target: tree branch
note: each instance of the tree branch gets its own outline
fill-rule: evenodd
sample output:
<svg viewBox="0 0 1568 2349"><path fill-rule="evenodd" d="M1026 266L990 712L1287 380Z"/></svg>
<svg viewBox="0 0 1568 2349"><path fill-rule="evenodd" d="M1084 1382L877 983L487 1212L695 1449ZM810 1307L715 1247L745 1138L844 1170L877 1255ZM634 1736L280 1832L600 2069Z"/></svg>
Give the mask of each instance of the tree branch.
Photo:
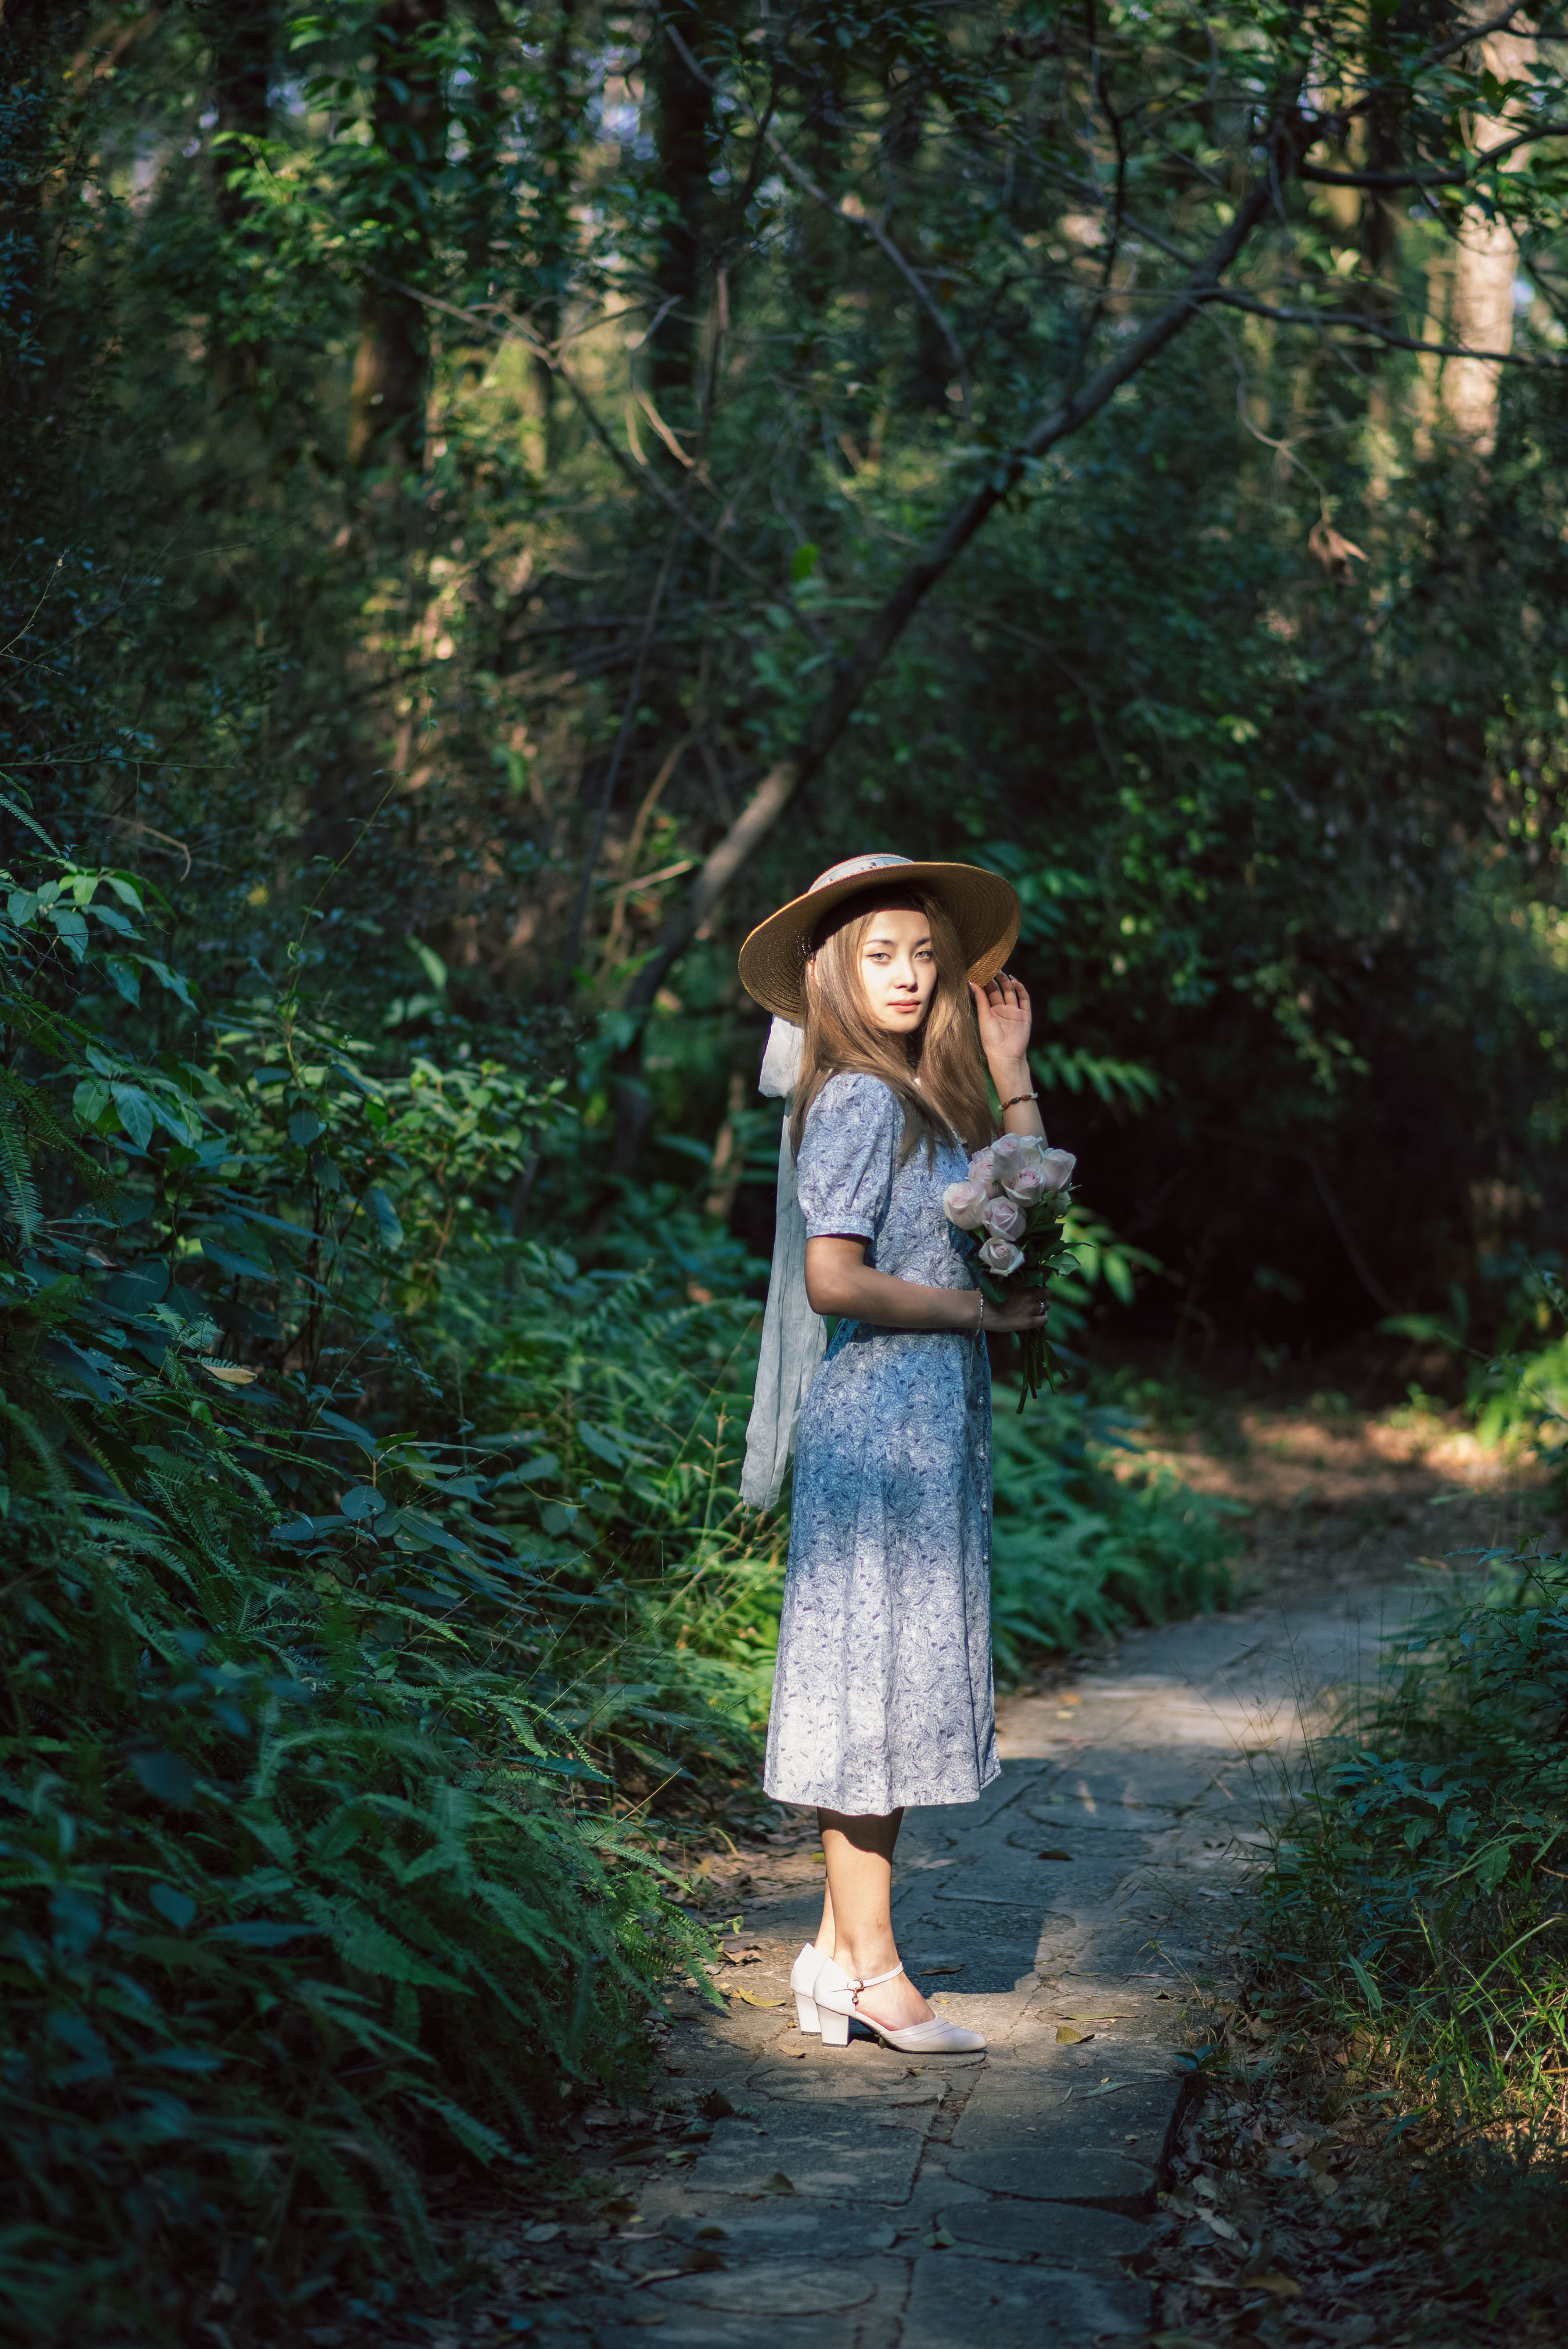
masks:
<svg viewBox="0 0 1568 2349"><path fill-rule="evenodd" d="M1383 326L1369 317L1354 314L1322 314L1282 309L1227 290L1218 291L1209 297L1215 305L1232 308L1288 325L1351 329L1370 336L1387 347L1429 356L1469 358L1511 365L1522 368L1560 372L1568 367L1568 358L1524 355L1513 350L1478 350L1466 346L1420 340Z"/></svg>
<svg viewBox="0 0 1568 2349"><path fill-rule="evenodd" d="M1528 0L1512 0L1512 5L1506 6L1491 18L1469 26L1462 32L1424 53L1412 67L1412 77L1426 71L1462 49L1480 42L1494 33L1506 29L1523 11Z"/></svg>
<svg viewBox="0 0 1568 2349"><path fill-rule="evenodd" d="M841 737L886 656L913 616L1001 502L1048 449L1082 428L1219 294L1221 281L1274 202L1273 168L1257 178L1231 222L1199 263L1180 294L1066 400L1039 419L1011 452L997 459L987 480L955 508L942 531L911 564L849 652L835 664L834 681L807 723L797 752L776 764L762 780L738 820L705 861L688 899L669 916L625 998L629 1009L649 1005L673 963L708 916L724 891L801 788L814 777ZM1297 149L1310 127L1292 119L1275 139Z"/></svg>
<svg viewBox="0 0 1568 2349"><path fill-rule="evenodd" d="M1553 121L1540 124L1454 165L1416 170L1407 172L1343 172L1302 162L1296 175L1305 181L1373 190L1466 184L1482 169L1522 147L1547 138L1568 135L1568 121Z"/></svg>

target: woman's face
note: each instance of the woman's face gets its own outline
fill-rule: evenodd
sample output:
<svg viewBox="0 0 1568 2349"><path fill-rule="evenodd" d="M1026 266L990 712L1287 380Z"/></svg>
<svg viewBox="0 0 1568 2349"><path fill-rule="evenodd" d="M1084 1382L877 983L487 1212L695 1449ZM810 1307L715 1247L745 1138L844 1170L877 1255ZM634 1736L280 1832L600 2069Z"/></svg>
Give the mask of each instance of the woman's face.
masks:
<svg viewBox="0 0 1568 2349"><path fill-rule="evenodd" d="M910 909L892 909L872 912L860 950L859 972L866 1002L873 1025L885 1033L903 1035L917 1033L922 1026L937 984L937 965L925 915Z"/></svg>

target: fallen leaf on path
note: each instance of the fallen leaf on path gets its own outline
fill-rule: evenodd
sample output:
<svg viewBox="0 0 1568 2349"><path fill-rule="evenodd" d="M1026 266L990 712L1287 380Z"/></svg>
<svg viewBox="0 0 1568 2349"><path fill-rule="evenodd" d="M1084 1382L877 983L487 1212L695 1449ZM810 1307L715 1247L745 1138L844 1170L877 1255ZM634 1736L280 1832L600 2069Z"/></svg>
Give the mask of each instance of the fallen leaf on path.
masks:
<svg viewBox="0 0 1568 2349"><path fill-rule="evenodd" d="M1094 2034L1083 2033L1067 2024L1058 2024L1056 2030L1055 2036L1057 2043L1068 2045L1085 2044Z"/></svg>
<svg viewBox="0 0 1568 2349"><path fill-rule="evenodd" d="M1292 2298L1301 2296L1302 2287L1292 2279L1274 2271L1266 2272L1246 2276L1242 2280L1243 2288L1264 2290L1282 2298Z"/></svg>
<svg viewBox="0 0 1568 2349"><path fill-rule="evenodd" d="M1070 1862L1074 1856L1066 1849L1053 1847L1041 1850L1037 1857L1042 1860L1059 1862Z"/></svg>
<svg viewBox="0 0 1568 2349"><path fill-rule="evenodd" d="M766 2194L781 2195L793 2195L796 2190L792 2181L783 2171L776 2171L764 2182L761 2191Z"/></svg>
<svg viewBox="0 0 1568 2349"><path fill-rule="evenodd" d="M945 2228L939 2227L923 2238L923 2247L929 2250L944 2250L954 2247L955 2240Z"/></svg>
<svg viewBox="0 0 1568 2349"><path fill-rule="evenodd" d="M787 2002L782 1999L767 1999L754 1995L737 1986L725 1985L725 1994L728 1997L738 2000L757 2008L772 2009L782 2007Z"/></svg>

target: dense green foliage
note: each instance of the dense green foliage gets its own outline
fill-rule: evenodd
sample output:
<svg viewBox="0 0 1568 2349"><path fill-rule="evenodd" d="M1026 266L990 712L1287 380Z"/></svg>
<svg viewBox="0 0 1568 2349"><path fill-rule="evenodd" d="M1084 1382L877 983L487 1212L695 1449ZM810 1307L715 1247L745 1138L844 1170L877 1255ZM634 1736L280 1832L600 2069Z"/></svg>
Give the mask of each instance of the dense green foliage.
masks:
<svg viewBox="0 0 1568 2349"><path fill-rule="evenodd" d="M355 1043L303 1019L296 1000L259 1003L217 1030L193 1017L146 1059L112 1041L97 988L153 969L184 1010L186 983L141 952L139 889L126 875L72 870L10 895L0 1008L10 1070L0 1091L0 1145L10 1239L2 1329L5 1456L4 2086L9 2209L0 2292L27 2338L151 2329L172 2336L218 2285L307 2296L343 2261L375 2262L385 2211L420 2265L433 2264L417 2172L433 2132L484 2163L521 2159L563 2087L634 2065L648 1997L690 1940L645 1838L601 1803L562 1800L634 1732L707 1754L716 1743L707 1719L650 1708L647 1690L609 1690L616 1645L583 1636L583 1609L615 1604L581 1550L550 1530L574 1512L548 1498L570 1471L538 1448L559 1420L480 1443L405 1338L449 1248L459 1195L550 1124L552 1104L492 1069L417 1067L409 1081L377 1081ZM518 1278L557 1296L568 1268L528 1263ZM511 1376L526 1387L527 1318L521 1316ZM636 1297L644 1332L676 1333Z"/></svg>
<svg viewBox="0 0 1568 2349"><path fill-rule="evenodd" d="M1478 1326L1497 1320L1525 1252L1556 1247L1567 974L1561 926L1562 528L1568 507L1558 311L1561 164L1549 140L1482 175L1470 160L1500 122L1554 119L1559 49L1467 51L1449 8L1224 6L939 12L817 5L766 21L713 0L648 15L448 0L83 8L15 0L5 15L4 401L17 461L6 471L0 756L77 854L154 871L169 893L178 951L233 979L254 957L275 979L311 905L305 955L352 1029L566 1071L567 1030L595 1030L584 1111L654 1130L634 1173L673 1172L665 1138L707 1149L749 1084L760 1029L732 976L735 937L819 866L869 842L986 858L1017 876L1052 1126L1080 1154L1089 1200L1167 1267L1140 1310L1189 1336L1313 1342L1467 1291ZM1227 282L1248 310L1206 307L1079 429L1008 471L1009 496L864 674L855 635L1041 409L1098 378L1233 216L1268 120L1276 184ZM803 781L654 1004L647 950L758 778L808 737L846 658L858 697L824 776ZM1494 427L1460 429L1460 369L1399 347L1460 334L1455 270L1501 212L1520 367L1490 390ZM767 1195L747 1184L724 1205L760 1250ZM1351 184L1367 157L1417 173L1407 194Z"/></svg>
<svg viewBox="0 0 1568 2349"><path fill-rule="evenodd" d="M1170 1473L1136 1467L1125 1413L1086 1409L1081 1398L1058 1392L1038 1396L1021 1419L1001 1403L994 1423L993 1637L998 1672L1011 1678L1033 1651L1070 1650L1089 1635L1107 1635L1129 1620L1156 1622L1220 1602L1228 1591L1226 1506L1185 1489Z"/></svg>
<svg viewBox="0 0 1568 2349"><path fill-rule="evenodd" d="M1538 1541L1522 1553L1457 1559L1459 1588L1421 1607L1389 1643L1372 1687L1357 1692L1341 1734L1322 1747L1264 1884L1260 1971L1279 2013L1346 2055L1348 2092L1387 2126L1389 2147L1408 2130L1438 2168L1422 2188L1417 2223L1440 2234L1447 2276L1499 2305L1561 2275L1563 2083L1568 2071L1568 1927L1560 1893L1568 1818L1568 1557ZM1491 1366L1494 1393L1518 1380L1504 1361Z"/></svg>
<svg viewBox="0 0 1568 2349"><path fill-rule="evenodd" d="M1316 1344L1382 1317L1533 1343L1524 1265L1559 1248L1568 972L1562 906L1564 434L1555 45L1480 51L1444 6L869 6L605 8L512 0L8 1L0 21L0 842L15 876L0 946L5 1629L5 2119L20 2213L0 2252L20 2328L46 2339L250 2325L403 2246L429 2265L417 2178L430 2159L528 2160L567 2090L634 2069L649 2001L691 1942L645 1823L734 1798L765 1711L784 1534L742 1517L734 1489L779 1122L750 1095L763 1025L733 975L746 926L834 858L870 845L984 860L1016 880L1048 1123L1081 1160L1080 1281L1061 1287L1057 1328L1088 1350L1128 1309L1182 1343ZM1223 1589L1224 1520L1117 1457L1118 1424L1062 1396L997 1429L996 1624L1003 1665ZM1467 424L1438 337L1463 335L1462 259L1501 217L1519 367ZM1477 152L1519 122L1532 128L1505 170Z"/></svg>
<svg viewBox="0 0 1568 2349"><path fill-rule="evenodd" d="M0 2244L0 2306L29 2339L182 2333L202 2307L235 2307L246 2323L367 2278L396 2241L431 2277L443 2258L424 2217L420 2170L459 2151L481 2165L528 2163L574 2087L635 2079L664 1980L699 1948L646 1829L654 1799L727 1788L755 1764L783 1576L779 1526L742 1518L733 1480L755 1340L755 1263L668 1192L653 1224L606 1235L599 1268L509 1234L492 1205L535 1151L585 1147L560 1095L469 1058L393 1073L289 991L211 1017L148 943L143 886L129 874L40 860L0 925L0 1172L6 1239L0 1327L5 1733L0 1794L1 2098L13 2222ZM1218 1588L1223 1530L1211 1510L1117 1480L1063 1440L1058 1418L1007 1427L996 1485L1014 1533L997 1547L1002 1661Z"/></svg>
<svg viewBox="0 0 1568 2349"><path fill-rule="evenodd" d="M1472 2125L1501 2106L1549 2127L1557 2120L1568 2006L1568 1953L1558 1891L1560 1845L1568 1829L1568 1762L1562 1730L1568 1702L1568 1560L1544 1556L1495 1562L1485 1595L1448 1602L1422 1618L1398 1654L1351 1750L1327 1764L1264 1894L1275 1966L1330 2018L1384 2041L1410 2102Z"/></svg>

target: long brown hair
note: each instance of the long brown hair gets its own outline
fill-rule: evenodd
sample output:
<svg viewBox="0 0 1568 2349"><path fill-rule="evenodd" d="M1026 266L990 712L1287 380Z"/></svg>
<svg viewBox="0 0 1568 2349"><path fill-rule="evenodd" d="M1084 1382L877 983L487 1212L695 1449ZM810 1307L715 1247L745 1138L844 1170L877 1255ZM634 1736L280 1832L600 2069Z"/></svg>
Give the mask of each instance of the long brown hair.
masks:
<svg viewBox="0 0 1568 2349"><path fill-rule="evenodd" d="M829 1079L841 1072L869 1073L882 1080L900 1101L905 1123L899 1163L908 1158L923 1137L933 1160L938 1145L956 1138L971 1150L982 1148L992 1137L993 1124L965 960L956 930L937 899L920 890L883 889L871 889L841 904L824 920L813 942L814 971L808 985L803 1050L791 1121L791 1144L798 1155L809 1112ZM861 974L861 953L873 916L887 910L917 911L926 919L938 974L919 1033L907 1039L888 1034L873 1025Z"/></svg>

